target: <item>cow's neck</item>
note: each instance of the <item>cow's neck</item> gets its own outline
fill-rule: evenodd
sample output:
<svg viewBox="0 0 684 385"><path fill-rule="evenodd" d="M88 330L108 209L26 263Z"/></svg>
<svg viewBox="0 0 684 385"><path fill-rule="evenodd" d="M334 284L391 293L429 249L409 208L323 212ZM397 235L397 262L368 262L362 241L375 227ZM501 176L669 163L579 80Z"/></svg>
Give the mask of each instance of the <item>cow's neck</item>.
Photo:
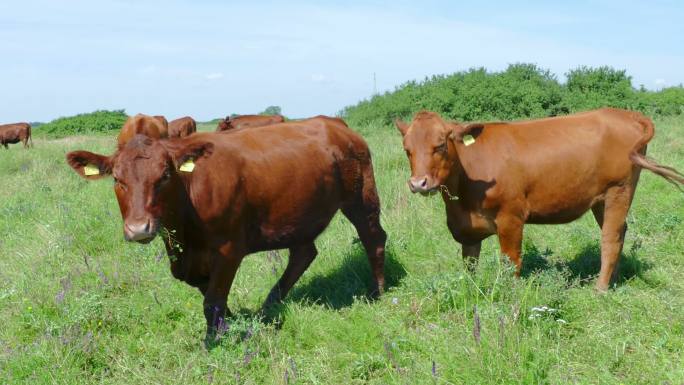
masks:
<svg viewBox="0 0 684 385"><path fill-rule="evenodd" d="M162 225L165 230L163 234L168 256L173 260L175 258L181 258L188 252L188 245L187 240L192 227L193 216L192 205L184 186L180 185L178 189L178 193L171 197L165 206L165 214L162 219Z"/></svg>

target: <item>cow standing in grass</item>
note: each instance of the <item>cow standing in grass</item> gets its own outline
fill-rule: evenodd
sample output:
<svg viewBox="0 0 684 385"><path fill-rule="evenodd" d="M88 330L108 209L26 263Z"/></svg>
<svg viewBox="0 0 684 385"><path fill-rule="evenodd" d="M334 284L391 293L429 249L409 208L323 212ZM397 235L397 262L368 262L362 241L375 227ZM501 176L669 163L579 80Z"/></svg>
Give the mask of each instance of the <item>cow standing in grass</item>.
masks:
<svg viewBox="0 0 684 385"><path fill-rule="evenodd" d="M381 294L384 284L384 254L386 235L380 224L380 204L375 184L370 152L364 140L339 119L319 117L312 119L235 131L229 135L201 133L178 139L154 140L139 134L111 156L98 155L87 151L77 151L67 154L67 162L84 178L93 179L112 174L115 181L114 189L122 215L125 240L148 244L161 229L174 276L197 288L203 293L208 342L223 322L227 311L226 300L238 267L245 256L259 251L289 248L290 256L285 271L266 299L264 306L281 301L318 254L314 242L340 208L355 227L367 253L374 279L372 293Z"/></svg>
<svg viewBox="0 0 684 385"><path fill-rule="evenodd" d="M461 124L445 121L435 112L419 112L410 125L399 121L395 122L403 137L403 145L411 165L410 191L425 194L440 191L445 203L448 227L456 241L462 244L462 255L470 262L479 257L481 240L497 233L501 249L515 265L518 275L522 264L521 247L524 224L554 224L571 222L591 210L601 229L601 269L596 285L599 291L607 291L621 252L627 227L626 219L642 168L648 169L676 185L684 183L683 175L672 168L660 165L645 156L647 144L654 135L654 126L650 119L636 112L607 108L561 117L507 123Z"/></svg>
<svg viewBox="0 0 684 385"><path fill-rule="evenodd" d="M32 147L31 128L30 124L26 123L14 123L12 124L0 125L0 144L4 146L8 150L8 144L12 144L22 142L25 148L29 148L29 144Z"/></svg>

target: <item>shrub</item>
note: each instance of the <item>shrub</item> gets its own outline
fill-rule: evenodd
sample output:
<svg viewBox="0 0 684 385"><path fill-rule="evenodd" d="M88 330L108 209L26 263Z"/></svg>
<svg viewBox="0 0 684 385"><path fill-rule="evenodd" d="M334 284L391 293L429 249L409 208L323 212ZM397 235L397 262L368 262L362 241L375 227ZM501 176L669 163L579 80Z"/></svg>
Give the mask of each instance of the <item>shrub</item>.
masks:
<svg viewBox="0 0 684 385"><path fill-rule="evenodd" d="M69 117L62 117L40 126L40 133L53 137L63 137L73 135L86 134L115 131L120 129L128 117L123 110L118 110L110 111L103 110L90 113L80 114Z"/></svg>
<svg viewBox="0 0 684 385"><path fill-rule="evenodd" d="M489 72L483 68L476 68L447 75L436 75L419 82L409 81L386 93L374 96L355 105L344 108L339 114L355 125L363 125L371 123L389 124L396 118L410 119L415 113L423 109L438 112L448 119L463 121L488 120L508 120L545 117L609 106L642 111L650 115L676 115L684 113L684 87L674 87L655 92L643 89L637 90L632 86L631 79L624 70L618 70L608 67L579 67L568 72L566 84L561 84L552 73L533 64L520 63L511 65L503 72Z"/></svg>

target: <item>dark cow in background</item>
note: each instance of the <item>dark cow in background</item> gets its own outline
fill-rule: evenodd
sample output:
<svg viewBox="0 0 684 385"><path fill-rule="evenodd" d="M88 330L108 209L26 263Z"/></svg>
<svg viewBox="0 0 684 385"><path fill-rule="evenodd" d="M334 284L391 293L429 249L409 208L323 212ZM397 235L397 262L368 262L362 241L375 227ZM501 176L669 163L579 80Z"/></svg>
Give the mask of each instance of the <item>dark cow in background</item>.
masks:
<svg viewBox="0 0 684 385"><path fill-rule="evenodd" d="M596 285L599 291L607 290L621 251L627 226L625 222L642 168L648 169L676 185L684 182L683 175L671 168L659 165L645 156L647 144L654 135L654 127L651 121L640 113L608 108L561 117L507 123L461 124L445 121L435 112L419 112L410 125L397 120L412 173L409 183L411 191L425 194L440 191L446 206L447 224L455 240L462 244L462 255L471 263L479 256L481 240L497 233L501 249L516 266L518 275L521 267L521 245L524 224L555 224L573 221L591 209L602 233L601 248L601 269Z"/></svg>
<svg viewBox="0 0 684 385"><path fill-rule="evenodd" d="M0 125L0 144L4 146L8 150L8 144L12 144L22 142L25 148L29 148L29 142L32 147L31 128L30 124L26 123L15 123L11 124Z"/></svg>
<svg viewBox="0 0 684 385"><path fill-rule="evenodd" d="M239 128L256 127L280 123L284 123L284 117L281 115L241 115L234 117L227 117L218 123L217 132L230 130Z"/></svg>
<svg viewBox="0 0 684 385"><path fill-rule="evenodd" d="M188 116L186 116L169 122L168 127L168 138L174 138L185 137L190 135L196 132L196 123L194 119Z"/></svg>
<svg viewBox="0 0 684 385"><path fill-rule="evenodd" d="M139 135L110 157L83 151L67 153L67 162L84 178L93 179L111 174L115 181L114 189L122 215L125 240L148 243L161 231L174 277L198 288L204 296L204 312L207 324L207 342L223 323L227 308L226 300L238 267L245 256L259 251L289 248L290 256L285 271L266 299L264 306L279 301L284 297L317 255L314 241L340 209L355 227L367 253L374 279L372 293L381 294L384 284L384 254L386 235L380 223L380 205L374 178L370 152L365 141L339 119L319 117L306 120L235 131L230 135L199 133L185 138L154 141Z"/></svg>
<svg viewBox="0 0 684 385"><path fill-rule="evenodd" d="M137 114L137 115L129 117L123 126L117 138L118 148L123 148L126 144L129 141L136 135L143 135L153 139L160 139L161 134L164 130L162 121L154 117L142 114Z"/></svg>
<svg viewBox="0 0 684 385"><path fill-rule="evenodd" d="M168 128L169 124L165 116L156 115L152 117L156 118L155 119L159 120L162 125L162 128L160 132L160 138L168 138Z"/></svg>

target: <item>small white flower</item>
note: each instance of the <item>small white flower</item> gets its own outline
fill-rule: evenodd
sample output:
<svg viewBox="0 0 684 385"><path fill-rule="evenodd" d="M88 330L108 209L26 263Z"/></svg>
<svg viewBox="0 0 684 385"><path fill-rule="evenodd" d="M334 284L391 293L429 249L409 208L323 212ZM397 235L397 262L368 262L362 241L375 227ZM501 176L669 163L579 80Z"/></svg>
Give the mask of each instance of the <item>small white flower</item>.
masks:
<svg viewBox="0 0 684 385"><path fill-rule="evenodd" d="M397 297L393 297L391 301L393 303L391 304L397 305L398 303L398 299Z"/></svg>

